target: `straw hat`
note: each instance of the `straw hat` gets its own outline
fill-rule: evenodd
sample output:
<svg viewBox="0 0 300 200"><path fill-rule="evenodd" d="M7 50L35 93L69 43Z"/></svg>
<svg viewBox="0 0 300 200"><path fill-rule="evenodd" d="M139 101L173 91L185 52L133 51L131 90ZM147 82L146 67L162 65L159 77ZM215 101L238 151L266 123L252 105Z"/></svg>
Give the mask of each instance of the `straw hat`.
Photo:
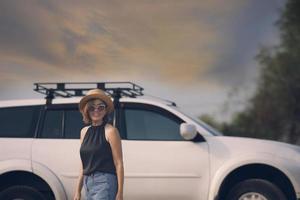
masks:
<svg viewBox="0 0 300 200"><path fill-rule="evenodd" d="M80 112L83 112L83 109L87 102L92 99L97 98L98 98L106 103L107 107L107 114L112 113L114 109L114 105L113 102L109 96L105 94L106 93L102 90L97 88L98 89L92 89L88 91L84 97L82 97L79 103L79 108Z"/></svg>

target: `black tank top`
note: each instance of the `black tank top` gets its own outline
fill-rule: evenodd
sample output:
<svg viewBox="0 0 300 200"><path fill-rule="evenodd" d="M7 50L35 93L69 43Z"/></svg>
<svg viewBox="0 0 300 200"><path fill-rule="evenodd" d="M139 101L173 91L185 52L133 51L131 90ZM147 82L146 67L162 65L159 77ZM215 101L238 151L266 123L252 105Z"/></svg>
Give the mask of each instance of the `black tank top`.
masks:
<svg viewBox="0 0 300 200"><path fill-rule="evenodd" d="M104 120L101 125L95 126L91 125L88 129L82 142L80 148L80 156L82 161L83 167L83 173L84 175L88 175L96 171L106 172L116 174L116 171L114 163L111 149L110 144L106 139L105 136L105 126L106 122Z"/></svg>

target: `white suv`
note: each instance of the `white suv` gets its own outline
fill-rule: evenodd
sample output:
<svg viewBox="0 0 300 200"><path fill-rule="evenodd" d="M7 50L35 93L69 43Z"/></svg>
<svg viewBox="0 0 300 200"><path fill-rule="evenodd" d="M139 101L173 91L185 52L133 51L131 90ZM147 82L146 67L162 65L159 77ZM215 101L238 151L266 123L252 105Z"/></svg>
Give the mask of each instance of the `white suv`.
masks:
<svg viewBox="0 0 300 200"><path fill-rule="evenodd" d="M125 178L124 183L124 200L253 200L300 200L300 147L284 143L266 140L224 136L203 122L185 114L174 102L166 101L144 96L141 87L129 82L120 82L117 84L128 84L129 87L110 89L105 85L109 83L96 83L98 88L105 90L112 95L115 105L115 112L110 115L110 123L117 127L122 137L122 143ZM85 89L75 88L67 89L64 83L58 83L55 88L49 88L48 83L35 83L37 92L47 94L47 99L13 100L0 102L0 199L12 199L16 198L25 200L50 199L64 200L74 198L81 160L79 155L80 141L80 129L85 126L78 108L79 101ZM53 98L56 96L63 96L69 98Z"/></svg>

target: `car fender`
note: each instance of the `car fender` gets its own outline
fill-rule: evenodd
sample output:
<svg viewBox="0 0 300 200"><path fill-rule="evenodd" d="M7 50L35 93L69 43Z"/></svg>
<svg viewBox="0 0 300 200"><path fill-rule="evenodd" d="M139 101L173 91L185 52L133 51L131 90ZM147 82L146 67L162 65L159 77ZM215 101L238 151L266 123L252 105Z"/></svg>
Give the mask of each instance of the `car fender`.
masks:
<svg viewBox="0 0 300 200"><path fill-rule="evenodd" d="M32 165L33 173L45 180L52 190L55 196L55 199L66 200L67 200L67 196L63 186L59 179L51 169L50 169L46 166L37 162L34 162L33 160Z"/></svg>
<svg viewBox="0 0 300 200"><path fill-rule="evenodd" d="M209 200L214 200L217 196L222 183L229 174L236 169L244 165L257 163L258 164L265 164L273 167L276 168L286 175L291 182L295 190L300 187L289 171L282 163L286 162L290 162L292 160L285 159L281 157L277 157L276 155L268 153L262 152L263 153L247 154L240 155L231 159L224 164L221 165L215 172L212 176L211 181L209 192Z"/></svg>
<svg viewBox="0 0 300 200"><path fill-rule="evenodd" d="M67 200L66 194L60 181L50 169L38 163L32 163L34 166L34 171L32 167L31 162L32 161L25 159L8 159L10 160L5 160L0 162L0 174L2 174L15 171L24 171L32 173L38 176L44 180L46 181L46 182L50 187L54 194L56 199Z"/></svg>

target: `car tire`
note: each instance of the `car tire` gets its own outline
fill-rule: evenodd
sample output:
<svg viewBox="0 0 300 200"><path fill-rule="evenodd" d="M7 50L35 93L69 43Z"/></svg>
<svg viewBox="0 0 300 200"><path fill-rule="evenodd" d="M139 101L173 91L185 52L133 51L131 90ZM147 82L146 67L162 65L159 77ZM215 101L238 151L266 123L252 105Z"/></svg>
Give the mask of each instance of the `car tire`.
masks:
<svg viewBox="0 0 300 200"><path fill-rule="evenodd" d="M3 200L24 199L22 200L38 200L36 199L42 200L46 200L46 199L41 192L32 187L24 185L14 185L16 186L12 186L5 189L0 193L0 199Z"/></svg>
<svg viewBox="0 0 300 200"><path fill-rule="evenodd" d="M246 199L261 200L287 200L287 199L283 193L279 188L279 187L272 183L266 180L260 179L249 179L238 183L230 190L226 198L226 200L242 200Z"/></svg>

